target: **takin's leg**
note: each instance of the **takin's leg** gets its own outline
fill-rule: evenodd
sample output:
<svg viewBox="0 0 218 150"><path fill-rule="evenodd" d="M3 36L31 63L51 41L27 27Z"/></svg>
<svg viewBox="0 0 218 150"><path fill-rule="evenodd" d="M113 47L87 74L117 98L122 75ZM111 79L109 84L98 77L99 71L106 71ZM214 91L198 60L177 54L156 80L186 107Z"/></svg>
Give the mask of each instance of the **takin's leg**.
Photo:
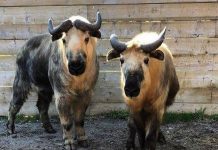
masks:
<svg viewBox="0 0 218 150"><path fill-rule="evenodd" d="M10 103L9 110L7 126L8 132L10 134L14 134L15 132L15 127L14 123L16 118L16 115L20 110L24 103L27 98L30 88L31 88L30 83L27 76L23 75L22 76L22 72L20 73L19 74L17 70L15 77L13 85L13 95L12 99Z"/></svg>
<svg viewBox="0 0 218 150"><path fill-rule="evenodd" d="M128 150L136 148L135 147L135 141L136 129L134 121L132 117L130 116L129 115L128 121L129 135L128 140L127 138L126 149Z"/></svg>
<svg viewBox="0 0 218 150"><path fill-rule="evenodd" d="M166 144L166 140L164 135L162 131L160 130L159 129L158 137L157 141L161 144Z"/></svg>
<svg viewBox="0 0 218 150"><path fill-rule="evenodd" d="M62 96L56 100L56 105L60 119L61 124L63 129L63 132L64 146L66 150L74 150L76 149L76 145L73 139L73 128L72 105L72 99L66 96Z"/></svg>
<svg viewBox="0 0 218 150"><path fill-rule="evenodd" d="M80 146L86 148L88 147L88 143L86 134L85 133L84 124L85 114L88 107L89 103L91 99L91 93L86 93L86 95L82 97L79 97L77 102L74 106L73 108L74 114L75 127L76 133L76 140L77 138L78 146Z"/></svg>
<svg viewBox="0 0 218 150"><path fill-rule="evenodd" d="M158 140L158 138L160 139L163 134L162 133L160 130L160 125L162 121L163 115L165 110L163 109L161 109L157 111L155 115L155 112L154 112L150 115L149 119L151 122L148 134L146 140L146 149L153 150L157 149L156 148L156 144Z"/></svg>
<svg viewBox="0 0 218 150"><path fill-rule="evenodd" d="M43 89L45 90L40 90L38 93L38 97L37 106L39 111L41 122L42 120L42 125L47 133L56 133L56 132L53 128L50 122L49 116L48 115L48 111L51 100L52 100L53 92L51 89Z"/></svg>
<svg viewBox="0 0 218 150"><path fill-rule="evenodd" d="M134 121L136 126L136 130L138 135L139 145L140 145L140 149L143 150L145 149L145 113L146 112L142 111L138 113L134 113Z"/></svg>

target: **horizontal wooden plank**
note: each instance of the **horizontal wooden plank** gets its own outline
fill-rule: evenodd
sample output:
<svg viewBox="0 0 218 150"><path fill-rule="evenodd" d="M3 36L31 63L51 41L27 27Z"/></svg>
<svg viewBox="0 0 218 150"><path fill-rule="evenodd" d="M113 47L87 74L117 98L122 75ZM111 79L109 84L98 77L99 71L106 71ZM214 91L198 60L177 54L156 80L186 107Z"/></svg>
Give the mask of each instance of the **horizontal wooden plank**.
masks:
<svg viewBox="0 0 218 150"><path fill-rule="evenodd" d="M174 59L176 69L180 84L182 88L197 88L202 87L200 88L206 87L204 88L211 87L216 87L217 84L218 86L218 75L217 77L218 71L218 56L216 55L199 55L195 56L179 56ZM120 73L120 69L119 60L109 61L111 62L106 62L105 57L100 57L100 71L99 82L103 85L107 85L108 88L110 86L115 87L119 87ZM15 70L15 57L6 56L2 56L1 58L0 56L0 86L12 86Z"/></svg>
<svg viewBox="0 0 218 150"><path fill-rule="evenodd" d="M168 46L174 56L177 55L197 55L202 54L200 55L207 54L217 54L218 52L218 48L217 50L218 44L218 38L172 38L174 39L169 38L165 40L165 42ZM98 48L97 46L98 55L102 56L106 56L107 52L112 48L109 40L107 40L103 39L98 42ZM127 41L130 39L119 39L122 41Z"/></svg>
<svg viewBox="0 0 218 150"><path fill-rule="evenodd" d="M177 71L178 76L181 88L207 88L214 87L214 85L215 83L216 85L218 78L216 75L217 72L218 74L218 71L212 71L215 72L216 73L209 72L207 73L199 71ZM108 71L105 72L101 70L98 82L100 87L106 85L107 85L108 88L111 87L115 88L121 86L119 85L120 81L120 72ZM0 78L0 85L1 87L8 86L12 86L14 78L15 72L13 71L1 71Z"/></svg>
<svg viewBox="0 0 218 150"><path fill-rule="evenodd" d="M218 87L210 87L207 85L211 84L211 81L206 81L206 79L202 80L198 79L185 79L179 78L181 88L176 98L176 102L193 103L218 103L217 92ZM120 73L118 72L116 73L100 73L100 74L95 90L93 98L93 102L102 102L106 103L121 102L123 101L122 91L120 87ZM0 87L1 91L0 92L0 102L5 102L5 103L10 101L12 92L12 88L11 85L6 87L7 86ZM33 90L29 93L31 93L28 98L28 101L36 101L37 99L36 95L35 90ZM11 81L13 81L13 78L11 78ZM218 84L217 82L216 80L216 84ZM206 84L203 86L201 85ZM186 82L186 84L183 83Z"/></svg>
<svg viewBox="0 0 218 150"><path fill-rule="evenodd" d="M218 38L178 38L174 39L166 39L165 42L168 46L173 54L174 55L189 55L208 54L216 54L218 53L218 49L215 47L218 47ZM25 42L27 40L0 40L0 55L15 55ZM107 52L111 49L112 49L109 40L102 39L98 41L97 47L97 51L99 56L106 56ZM127 41L130 39L120 39L123 41Z"/></svg>
<svg viewBox="0 0 218 150"><path fill-rule="evenodd" d="M179 113L186 112L191 112L193 113L199 110L205 109L205 114L211 115L213 114L217 114L218 112L218 104L199 104L181 103L174 103L173 105L168 108L167 112L175 112ZM91 104L86 112L87 115L93 115L110 112L113 111L127 110L127 108L125 104L123 103L91 103ZM35 105L37 104L34 102L26 102L22 108L20 114L31 115L39 114L38 113L38 111ZM1 103L0 108L0 116L7 116L8 114L8 112L9 104ZM49 114L52 115L57 115L57 113L54 102L50 106L49 110Z"/></svg>
<svg viewBox="0 0 218 150"><path fill-rule="evenodd" d="M168 108L167 112L175 112L179 113L186 112L191 112L193 113L200 110L205 109L205 114L211 115L214 114L218 114L218 104L199 104L181 103L174 103L173 105ZM95 104L91 105L90 113L91 115L104 113L106 112L115 111L126 110L127 108L125 104L123 103L93 103Z"/></svg>
<svg viewBox="0 0 218 150"><path fill-rule="evenodd" d="M216 21L175 21L153 22L121 22L118 21L114 22L103 22L101 29L103 39L107 39L109 38L111 34L116 33L121 39L124 38L130 39L134 37L136 35L142 32L146 31L159 32L166 26L167 28L166 37L169 38L184 38L207 37L211 37L209 38L217 37L218 30ZM0 28L2 29L0 32L0 39L3 40L9 39L14 40L24 40L29 39L29 38L39 34L48 33L47 26L47 21L43 24L0 24ZM57 25L60 21L55 21Z"/></svg>
<svg viewBox="0 0 218 150"><path fill-rule="evenodd" d="M142 20L146 21L151 20L185 20L206 19L217 19L217 17L216 13L218 10L218 3L184 3L182 4L179 3L175 4L151 4L119 5L92 5L88 6L88 18L92 20L95 18L94 13L98 10L102 13L102 17L106 20L118 20L116 19L123 20Z"/></svg>
<svg viewBox="0 0 218 150"><path fill-rule="evenodd" d="M205 109L205 114L211 115L214 114L218 114L218 104L196 104L192 103L194 104L184 103L175 103L170 107L169 107L167 111L170 112L175 112L180 113L187 112L191 112L193 113L199 110L201 110Z"/></svg>
<svg viewBox="0 0 218 150"><path fill-rule="evenodd" d="M170 39L172 38L167 38L165 41L166 45L167 44L171 51L173 55L199 55L208 54L217 54L218 52L218 48L217 50L218 44L218 38L176 38ZM0 40L0 55L13 55L17 54L18 51L26 41L27 40ZM106 56L107 52L111 49L112 49L110 42L108 39L101 39L98 41L97 48L98 49L96 49L99 56ZM122 41L127 41L131 39L129 39L119 39Z"/></svg>
<svg viewBox="0 0 218 150"><path fill-rule="evenodd" d="M48 18L52 17L53 18L55 22L61 22L66 19L73 15L79 15L83 16L87 18L87 7L85 6L41 6L39 7L0 7L0 12L1 14L0 19L0 23L3 24L42 24L42 23L46 24L48 20Z"/></svg>
<svg viewBox="0 0 218 150"><path fill-rule="evenodd" d="M14 71L16 68L15 64L16 58L15 56L0 56L0 71Z"/></svg>
<svg viewBox="0 0 218 150"><path fill-rule="evenodd" d="M3 0L1 1L0 2L0 6L38 6L55 6L59 5L63 6L76 5L81 5L100 4L106 4L104 5L111 4L142 4L161 3L173 3L196 2L218 2L215 0L154 0L156 1L150 0L133 0L135 1L129 0L91 0L70 0L61 1L59 0L37 0L33 1L27 0L19 0L19 2L16 0Z"/></svg>

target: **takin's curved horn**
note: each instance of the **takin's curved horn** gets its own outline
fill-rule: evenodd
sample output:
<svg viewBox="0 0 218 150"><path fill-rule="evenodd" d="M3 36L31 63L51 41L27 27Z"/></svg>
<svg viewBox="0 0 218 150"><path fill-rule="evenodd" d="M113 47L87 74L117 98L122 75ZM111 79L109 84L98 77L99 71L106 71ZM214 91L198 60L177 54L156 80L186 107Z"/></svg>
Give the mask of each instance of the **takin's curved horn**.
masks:
<svg viewBox="0 0 218 150"><path fill-rule="evenodd" d="M62 23L56 27L54 29L53 24L51 17L48 22L48 30L50 34L54 36L58 35L62 35L63 32L67 32L71 27L72 29L73 24L72 24L71 20L67 20Z"/></svg>
<svg viewBox="0 0 218 150"><path fill-rule="evenodd" d="M110 36L110 41L111 45L115 51L119 51L117 52L122 53L125 49L126 51L127 47L126 43L119 41L117 35L113 34Z"/></svg>
<svg viewBox="0 0 218 150"><path fill-rule="evenodd" d="M163 42L165 38L166 26L159 35L157 40L151 43L145 45L141 45L140 48L146 53L150 53L152 51L156 50Z"/></svg>
<svg viewBox="0 0 218 150"><path fill-rule="evenodd" d="M96 22L91 24L92 23L87 23L80 20L75 20L74 22L74 26L79 29L83 31L95 31L99 30L101 26L102 20L101 16L99 12L97 12L96 17Z"/></svg>

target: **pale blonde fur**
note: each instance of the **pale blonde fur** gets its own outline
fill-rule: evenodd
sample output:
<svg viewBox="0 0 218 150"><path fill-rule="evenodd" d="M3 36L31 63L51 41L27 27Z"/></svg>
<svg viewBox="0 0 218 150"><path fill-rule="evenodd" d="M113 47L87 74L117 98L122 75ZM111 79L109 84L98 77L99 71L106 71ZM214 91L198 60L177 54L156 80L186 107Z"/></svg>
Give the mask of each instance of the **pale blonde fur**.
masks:
<svg viewBox="0 0 218 150"><path fill-rule="evenodd" d="M86 68L84 73L78 76L74 76L69 73L68 68L68 62L66 56L66 51L62 52L61 51L64 62L65 69L64 67L65 74L63 75L68 75L63 77L63 80L68 80L68 82L64 82L69 84L69 88L74 95L76 95L79 93L81 93L92 89L95 83L96 73L96 57L97 55L95 50L97 42L97 38L93 37L91 37L88 33L88 31L84 32L80 30L73 27L65 34L59 42L60 50L63 50L65 46L62 41L62 39L65 39L66 43L66 48L70 49L73 53L76 53L77 51L82 49L85 53L87 57L86 60ZM76 16L70 18L72 21L79 18L80 19L86 22L88 22L89 21L84 18L79 16L74 17ZM89 40L88 44L87 45L84 41L88 36Z"/></svg>
<svg viewBox="0 0 218 150"><path fill-rule="evenodd" d="M136 112L142 110L143 108L150 109L153 111L154 108L158 109L164 107L164 105L166 98L168 90L166 89L161 89L160 86L160 79L163 74L165 67L165 59L162 61L158 60L155 58L150 57L142 52L139 47L142 44L147 44L157 40L158 36L158 34L152 32L148 33L145 32L138 35L134 38L131 41L127 42L128 48L127 50L123 52L122 57L124 57L125 63L122 65L121 70L122 74L121 77L121 81L122 89L124 89L125 79L123 75L127 66L129 67L127 68L132 70L137 69L138 65L142 64L143 69L145 78L141 84L141 88L140 93L137 97L130 98L126 96L124 92L123 93L124 99L126 103L130 108L131 110ZM172 55L170 51L167 46L164 43L157 49L163 51L166 59L172 59ZM149 61L148 66L144 64L143 60L144 60L145 57L149 57Z"/></svg>

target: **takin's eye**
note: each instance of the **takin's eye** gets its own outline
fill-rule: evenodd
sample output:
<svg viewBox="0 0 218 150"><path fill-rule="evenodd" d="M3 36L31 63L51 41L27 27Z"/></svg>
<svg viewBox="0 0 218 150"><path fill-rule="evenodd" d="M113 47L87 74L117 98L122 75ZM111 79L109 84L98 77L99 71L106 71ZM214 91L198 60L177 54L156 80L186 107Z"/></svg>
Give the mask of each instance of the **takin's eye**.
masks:
<svg viewBox="0 0 218 150"><path fill-rule="evenodd" d="M66 40L64 39L62 39L63 44L65 45L66 44Z"/></svg>
<svg viewBox="0 0 218 150"><path fill-rule="evenodd" d="M120 60L121 66L124 62L124 59L122 58L120 58Z"/></svg>
<svg viewBox="0 0 218 150"><path fill-rule="evenodd" d="M89 37L86 37L85 40L84 40L87 45L89 41Z"/></svg>
<svg viewBox="0 0 218 150"><path fill-rule="evenodd" d="M148 64L149 60L149 58L145 58L144 61L145 64Z"/></svg>

